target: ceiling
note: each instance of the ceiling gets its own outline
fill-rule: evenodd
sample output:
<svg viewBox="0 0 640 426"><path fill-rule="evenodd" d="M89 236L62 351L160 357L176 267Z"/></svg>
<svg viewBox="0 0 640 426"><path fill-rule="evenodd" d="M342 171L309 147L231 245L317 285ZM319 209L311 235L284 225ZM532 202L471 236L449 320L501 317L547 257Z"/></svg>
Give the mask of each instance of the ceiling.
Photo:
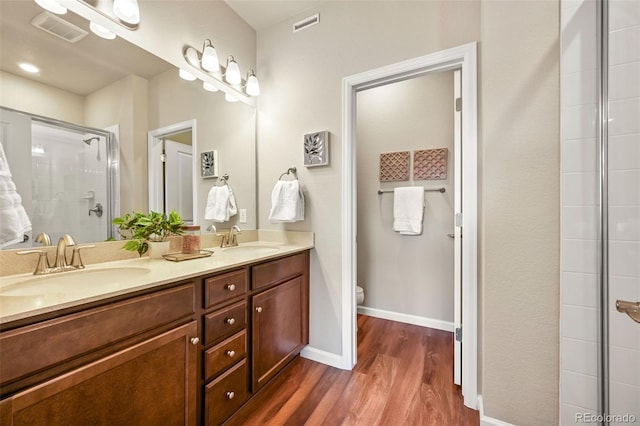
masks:
<svg viewBox="0 0 640 426"><path fill-rule="evenodd" d="M235 12L257 31L262 30L302 13L324 2L324 0L289 0L285 1L277 0L224 0Z"/></svg>

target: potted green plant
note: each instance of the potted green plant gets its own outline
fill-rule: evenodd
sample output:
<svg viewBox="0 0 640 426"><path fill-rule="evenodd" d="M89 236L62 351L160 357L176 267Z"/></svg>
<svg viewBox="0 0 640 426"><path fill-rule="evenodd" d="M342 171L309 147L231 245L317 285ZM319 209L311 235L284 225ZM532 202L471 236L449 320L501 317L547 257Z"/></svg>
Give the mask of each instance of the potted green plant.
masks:
<svg viewBox="0 0 640 426"><path fill-rule="evenodd" d="M168 237L172 235L181 235L184 223L180 216L177 212L173 211L166 217L161 213L152 211L148 214L140 212L128 213L120 217L114 218L113 223L118 226L119 233L123 239L128 240L122 248L131 251L137 251L141 256L147 252L154 243L164 243L161 248L151 249L150 256L158 258L167 253L169 244Z"/></svg>

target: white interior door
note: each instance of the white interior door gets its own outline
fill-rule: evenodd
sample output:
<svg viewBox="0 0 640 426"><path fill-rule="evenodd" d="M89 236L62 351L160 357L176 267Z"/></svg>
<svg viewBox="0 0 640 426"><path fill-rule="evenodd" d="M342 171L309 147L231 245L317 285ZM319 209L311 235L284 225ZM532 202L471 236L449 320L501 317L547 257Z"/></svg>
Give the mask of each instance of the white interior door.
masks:
<svg viewBox="0 0 640 426"><path fill-rule="evenodd" d="M462 341L461 337L462 323L462 229L461 225L462 203L462 140L461 133L462 129L461 96L461 71L457 69L454 73L454 211L456 215L455 219L454 238L454 325L455 332L454 349L454 382L457 386L462 384Z"/></svg>
<svg viewBox="0 0 640 426"><path fill-rule="evenodd" d="M178 212L186 223L193 223L193 195L192 180L193 173L192 146L165 139L165 152L166 156L165 169L165 214L174 210Z"/></svg>

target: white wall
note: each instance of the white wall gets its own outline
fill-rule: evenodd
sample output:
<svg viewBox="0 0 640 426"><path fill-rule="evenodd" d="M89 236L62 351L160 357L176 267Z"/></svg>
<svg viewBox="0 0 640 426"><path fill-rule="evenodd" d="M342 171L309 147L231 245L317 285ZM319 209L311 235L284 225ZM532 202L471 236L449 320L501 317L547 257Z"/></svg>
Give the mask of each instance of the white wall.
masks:
<svg viewBox="0 0 640 426"><path fill-rule="evenodd" d="M559 160L559 1L520 1L486 1L354 2L329 2L271 28L258 32L258 64L263 94L259 99L258 139L259 227L314 231L316 239L311 261L310 346L335 354L341 354L341 269L342 265L340 217L341 195L341 82L344 77L389 64L474 41L480 41L480 240L480 324L481 342L480 379L486 415L518 424L552 424L558 421ZM267 218L270 204L269 192L278 175L294 164L307 194L306 221L289 225L269 225ZM302 165L302 135L324 129L331 131L331 166L306 170ZM322 23L292 35L291 24L318 11Z"/></svg>
<svg viewBox="0 0 640 426"><path fill-rule="evenodd" d="M357 94L357 147L358 245L358 284L364 288L366 297L363 306L395 313L414 315L423 319L445 321L453 328L453 240L446 235L453 232L454 121L453 102L453 70L424 76L362 91ZM379 182L380 153L410 150L412 157L414 150L448 148L447 180L414 180L411 172L410 181ZM426 192L422 235L417 236L405 236L393 231L393 193L378 195L378 188L389 189L400 186L422 186L426 188L446 187L446 193Z"/></svg>

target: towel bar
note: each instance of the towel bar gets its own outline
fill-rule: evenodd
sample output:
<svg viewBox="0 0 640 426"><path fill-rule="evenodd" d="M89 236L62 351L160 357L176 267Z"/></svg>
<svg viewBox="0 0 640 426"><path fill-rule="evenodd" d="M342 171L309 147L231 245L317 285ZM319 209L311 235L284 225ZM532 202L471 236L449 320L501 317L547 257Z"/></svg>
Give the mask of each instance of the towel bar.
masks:
<svg viewBox="0 0 640 426"><path fill-rule="evenodd" d="M297 171L296 167L291 167L284 173L283 173L280 175L278 180L280 180L285 176L291 174L293 174L296 179L297 177Z"/></svg>
<svg viewBox="0 0 640 426"><path fill-rule="evenodd" d="M443 187L439 188L431 189L424 189L425 192L438 192L443 193L445 192L445 188ZM393 190L388 190L378 189L377 193L380 195L380 194L387 193L392 193L395 191Z"/></svg>

